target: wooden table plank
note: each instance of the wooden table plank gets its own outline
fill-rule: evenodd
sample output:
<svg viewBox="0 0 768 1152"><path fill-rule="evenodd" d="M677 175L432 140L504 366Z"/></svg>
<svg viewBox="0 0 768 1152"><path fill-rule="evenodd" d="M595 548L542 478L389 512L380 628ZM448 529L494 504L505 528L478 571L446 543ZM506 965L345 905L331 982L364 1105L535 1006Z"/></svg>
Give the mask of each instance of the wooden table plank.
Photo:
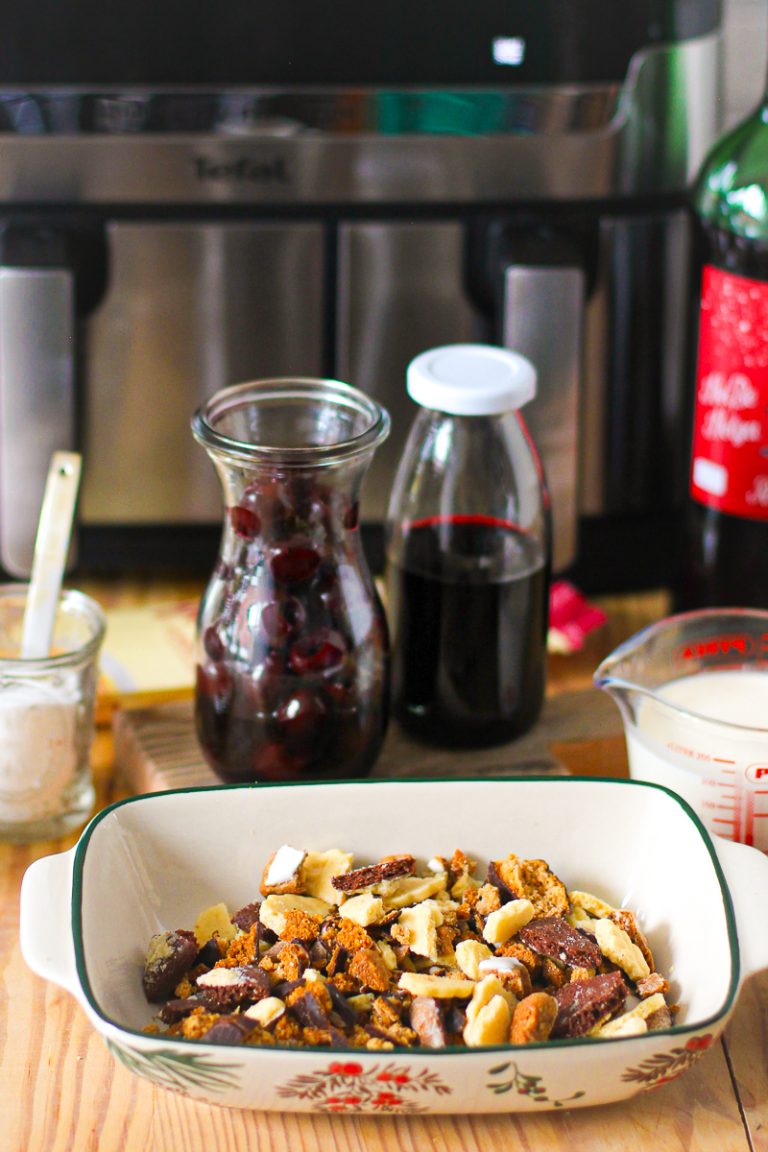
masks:
<svg viewBox="0 0 768 1152"><path fill-rule="evenodd" d="M739 1096L751 1137L754 1152L768 1152L768 970L750 979L742 989L733 1017L726 1031L725 1043L736 1081ZM768 893L766 896L765 907L755 910L755 914L763 916L768 905Z"/></svg>

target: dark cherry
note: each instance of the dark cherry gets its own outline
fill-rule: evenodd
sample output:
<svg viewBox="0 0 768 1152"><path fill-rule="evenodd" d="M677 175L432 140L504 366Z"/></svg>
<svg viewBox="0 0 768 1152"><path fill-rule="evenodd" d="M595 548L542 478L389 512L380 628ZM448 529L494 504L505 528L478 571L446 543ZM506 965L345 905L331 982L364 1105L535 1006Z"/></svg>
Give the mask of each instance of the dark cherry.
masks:
<svg viewBox="0 0 768 1152"><path fill-rule="evenodd" d="M262 476L249 485L244 493L252 503L250 506L257 505L263 522L264 530L273 536L277 533L289 533L293 531L295 514L293 494L285 480L279 476Z"/></svg>
<svg viewBox="0 0 768 1152"><path fill-rule="evenodd" d="M357 528L359 524L359 503L356 501L349 506L344 514L343 522L345 529L349 530L353 530Z"/></svg>
<svg viewBox="0 0 768 1152"><path fill-rule="evenodd" d="M294 643L288 654L288 668L299 675L310 675L314 673L326 673L336 670L343 664L346 654L345 644L339 633L320 631Z"/></svg>
<svg viewBox="0 0 768 1152"><path fill-rule="evenodd" d="M327 682L324 686L327 697L332 701L334 706L340 711L355 712L358 703L357 696L354 687L348 684L342 679L334 679Z"/></svg>
<svg viewBox="0 0 768 1152"><path fill-rule="evenodd" d="M325 485L320 485L313 477L295 477L292 486L292 494L297 514L303 519L311 523L323 526L327 525L331 510L331 505L333 497L333 490Z"/></svg>
<svg viewBox="0 0 768 1152"><path fill-rule="evenodd" d="M218 662L209 662L204 665L197 665L196 672L197 691L212 699L220 706L226 703L231 696L234 684L232 673L226 664Z"/></svg>
<svg viewBox="0 0 768 1152"><path fill-rule="evenodd" d="M286 659L283 649L270 647L262 654L260 662L254 666L253 673L255 679L262 679L265 675L271 677L285 675L286 667Z"/></svg>
<svg viewBox="0 0 768 1152"><path fill-rule="evenodd" d="M241 505L237 505L229 508L229 518L233 529L237 535L246 540L253 540L258 536L261 530L261 518L257 512Z"/></svg>
<svg viewBox="0 0 768 1152"><path fill-rule="evenodd" d="M334 564L327 562L323 562L319 567L315 583L315 587L319 592L324 593L334 590L338 587L338 571Z"/></svg>
<svg viewBox="0 0 768 1152"><path fill-rule="evenodd" d="M284 698L274 713L284 745L289 753L298 758L313 758L322 751L327 729L328 709L320 693L304 688L297 688Z"/></svg>
<svg viewBox="0 0 768 1152"><path fill-rule="evenodd" d="M205 629L203 636L203 646L207 655L215 662L220 661L224 658L226 651L224 642L216 626L212 625Z"/></svg>
<svg viewBox="0 0 768 1152"><path fill-rule="evenodd" d="M292 596L284 599L267 603L262 610L261 619L262 626L267 637L273 642L277 642L299 631L305 622L307 613L305 608L301 601Z"/></svg>
<svg viewBox="0 0 768 1152"><path fill-rule="evenodd" d="M312 579L320 564L320 556L316 549L304 541L296 540L282 545L274 550L270 560L270 568L275 579L279 584L290 585L304 583Z"/></svg>
<svg viewBox="0 0 768 1152"><path fill-rule="evenodd" d="M253 750L251 761L252 777L258 780L281 780L297 777L303 765L293 757L283 743L277 742L256 745Z"/></svg>
<svg viewBox="0 0 768 1152"><path fill-rule="evenodd" d="M274 701L274 694L269 692L269 681L263 677L246 672L236 677L232 705L232 713L244 720L253 721L260 719L265 721L272 709Z"/></svg>

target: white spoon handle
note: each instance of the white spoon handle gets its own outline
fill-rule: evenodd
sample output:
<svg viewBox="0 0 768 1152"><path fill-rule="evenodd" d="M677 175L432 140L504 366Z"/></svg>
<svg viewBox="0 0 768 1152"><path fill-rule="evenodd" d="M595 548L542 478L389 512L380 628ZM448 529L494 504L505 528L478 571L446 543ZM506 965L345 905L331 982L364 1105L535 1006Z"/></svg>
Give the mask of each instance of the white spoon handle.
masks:
<svg viewBox="0 0 768 1152"><path fill-rule="evenodd" d="M81 469L81 455L71 452L55 452L51 458L36 537L32 571L25 613L22 640L22 657L27 659L44 658L50 653L56 612L68 552Z"/></svg>

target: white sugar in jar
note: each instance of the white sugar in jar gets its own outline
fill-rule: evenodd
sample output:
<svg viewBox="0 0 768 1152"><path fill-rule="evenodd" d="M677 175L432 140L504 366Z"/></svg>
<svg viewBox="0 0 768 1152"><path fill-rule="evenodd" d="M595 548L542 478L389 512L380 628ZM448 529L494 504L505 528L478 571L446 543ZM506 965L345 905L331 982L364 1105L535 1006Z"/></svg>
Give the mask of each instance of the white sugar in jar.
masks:
<svg viewBox="0 0 768 1152"><path fill-rule="evenodd" d="M0 839L17 842L54 838L84 823L95 801L90 764L98 654L104 635L104 617L97 603L77 592L65 592L61 595L54 631L52 655L42 659L22 659L18 654L27 588L23 585L0 585Z"/></svg>

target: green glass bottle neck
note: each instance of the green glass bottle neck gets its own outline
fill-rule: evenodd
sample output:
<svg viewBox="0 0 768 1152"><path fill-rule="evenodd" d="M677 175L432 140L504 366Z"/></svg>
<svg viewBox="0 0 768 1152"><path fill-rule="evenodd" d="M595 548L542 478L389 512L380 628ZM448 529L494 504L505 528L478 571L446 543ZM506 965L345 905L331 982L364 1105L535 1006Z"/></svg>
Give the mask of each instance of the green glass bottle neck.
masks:
<svg viewBox="0 0 768 1152"><path fill-rule="evenodd" d="M694 205L701 219L710 225L746 239L768 240L768 91L761 104L754 111L720 139L705 162L694 189Z"/></svg>

